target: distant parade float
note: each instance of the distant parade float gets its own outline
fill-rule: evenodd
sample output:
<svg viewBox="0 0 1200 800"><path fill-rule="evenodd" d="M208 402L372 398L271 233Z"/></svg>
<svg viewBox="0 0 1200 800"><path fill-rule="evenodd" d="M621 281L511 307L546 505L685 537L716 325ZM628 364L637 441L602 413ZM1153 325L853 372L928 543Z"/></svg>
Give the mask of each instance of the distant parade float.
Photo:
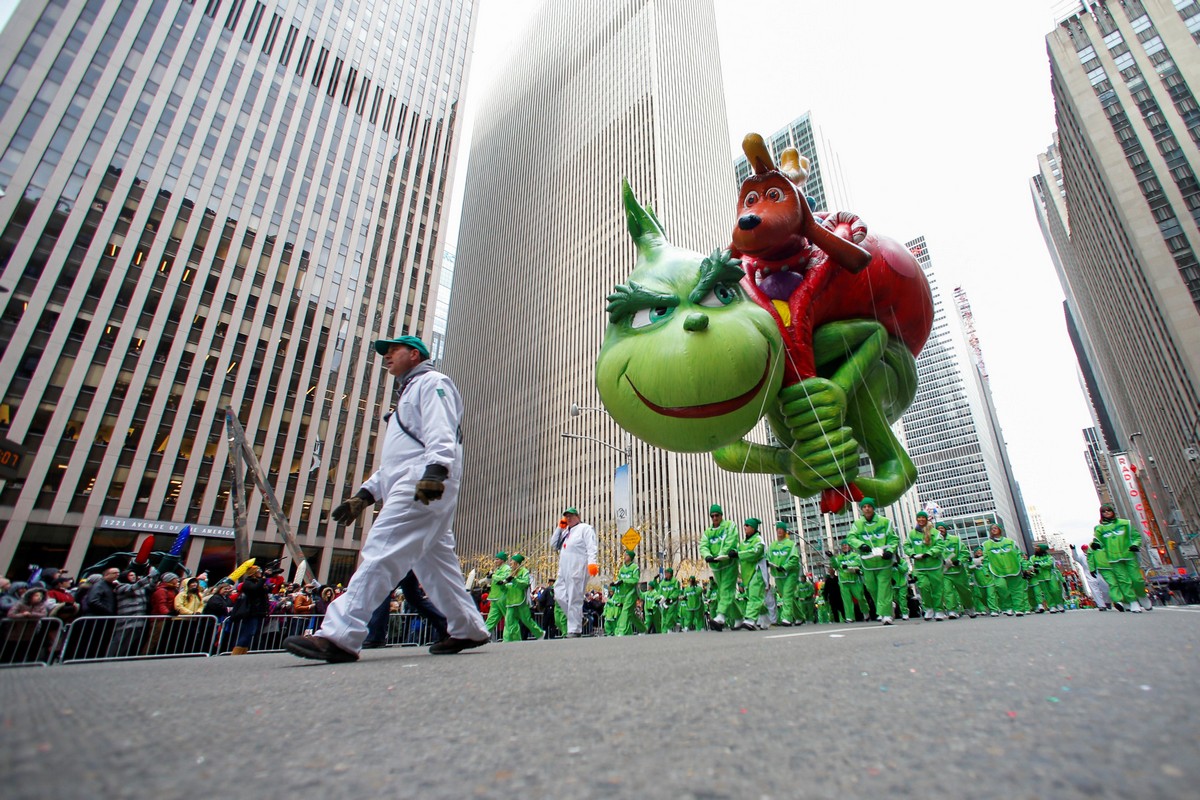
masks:
<svg viewBox="0 0 1200 800"><path fill-rule="evenodd" d="M637 261L628 281L614 288L607 305L609 322L596 365L596 383L604 405L620 426L647 443L675 452L710 452L723 470L781 475L796 497L821 496L822 511L840 512L867 494L883 506L894 502L916 482L916 468L890 427L912 403L917 387L916 360L932 327L933 303L928 283L914 256L897 241L875 234L852 212L814 211L803 191L809 163L792 148L783 152L777 167L760 136L751 133L742 145L754 173L741 185L731 243L707 256L671 245L653 209L641 206L627 182L622 186L627 225L637 249ZM777 444L753 443L744 438L765 415ZM860 451L870 458L873 475L859 475Z"/></svg>

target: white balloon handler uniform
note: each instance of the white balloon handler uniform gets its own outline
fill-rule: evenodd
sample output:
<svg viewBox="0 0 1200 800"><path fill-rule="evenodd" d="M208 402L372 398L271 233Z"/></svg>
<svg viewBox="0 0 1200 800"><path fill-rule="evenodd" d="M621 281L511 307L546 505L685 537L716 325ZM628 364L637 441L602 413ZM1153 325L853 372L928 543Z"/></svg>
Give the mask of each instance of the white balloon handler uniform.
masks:
<svg viewBox="0 0 1200 800"><path fill-rule="evenodd" d="M567 635L578 635L582 633L583 604L588 574L588 565L597 563L598 541L596 532L590 524L579 522L573 526L557 530L551 546L559 552L558 573L555 588L555 600L567 617Z"/></svg>
<svg viewBox="0 0 1200 800"><path fill-rule="evenodd" d="M1090 595L1093 599L1098 609L1103 609L1111 605L1111 600L1108 585L1097 571L1095 578L1090 575L1088 562L1085 555L1072 546L1071 551L1072 558L1080 568L1076 572Z"/></svg>
<svg viewBox="0 0 1200 800"><path fill-rule="evenodd" d="M446 617L449 637L484 641L489 637L482 617L465 588L452 529L462 474L462 449L458 434L463 405L457 389L448 377L427 367L427 362L413 369L413 374L403 387L397 410L385 415L385 430L380 467L361 487L383 503L361 551L361 562L344 593L330 604L318 635L351 652L358 652L365 637L368 618L411 568L434 604ZM442 498L425 504L414 499L415 487L428 465L440 465L448 469Z"/></svg>

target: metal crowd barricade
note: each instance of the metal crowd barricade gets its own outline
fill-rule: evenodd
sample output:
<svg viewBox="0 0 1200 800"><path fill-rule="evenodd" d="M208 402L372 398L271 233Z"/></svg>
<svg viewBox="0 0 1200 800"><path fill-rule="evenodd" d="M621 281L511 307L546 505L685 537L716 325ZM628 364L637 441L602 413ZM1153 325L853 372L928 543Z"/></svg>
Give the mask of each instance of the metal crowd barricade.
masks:
<svg viewBox="0 0 1200 800"><path fill-rule="evenodd" d="M187 615L174 617L158 616L133 616L79 617L70 624L58 656L60 663L71 663L179 657L206 657L212 654L218 627L218 619L210 615Z"/></svg>
<svg viewBox="0 0 1200 800"><path fill-rule="evenodd" d="M279 652L283 650L283 640L289 636L311 634L320 628L324 616L314 614L292 615L273 614L262 619L257 630L246 645L249 653ZM392 613L389 618L386 640L387 646L427 646L436 641L432 628L415 613ZM226 620L219 632L216 653L222 655L230 654L237 643L242 632L255 622L248 620Z"/></svg>
<svg viewBox="0 0 1200 800"><path fill-rule="evenodd" d="M57 647L62 641L62 620L56 617L45 617L37 619L0 619L0 667L31 666L48 666L54 656Z"/></svg>

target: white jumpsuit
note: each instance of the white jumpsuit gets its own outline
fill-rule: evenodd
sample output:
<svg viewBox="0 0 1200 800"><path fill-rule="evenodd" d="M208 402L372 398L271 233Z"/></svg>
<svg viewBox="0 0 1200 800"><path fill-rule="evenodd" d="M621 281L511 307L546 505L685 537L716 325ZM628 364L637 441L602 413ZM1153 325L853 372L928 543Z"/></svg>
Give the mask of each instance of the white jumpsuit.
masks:
<svg viewBox="0 0 1200 800"><path fill-rule="evenodd" d="M361 561L345 592L330 604L318 635L349 651L358 652L366 635L368 618L410 569L414 571L433 604L446 616L449 636L462 639L483 640L489 637L482 617L464 586L464 581L456 551L452 527L462 475L462 447L457 438L463 402L450 378L422 364L403 392L398 409L386 417L380 468L361 487L383 503L361 551ZM426 505L414 500L415 485L430 464L439 464L448 468L443 497Z"/></svg>
<svg viewBox="0 0 1200 800"><path fill-rule="evenodd" d="M562 608L567 620L567 634L582 634L583 603L588 575L588 564L597 563L598 542L596 533L591 525L581 522L571 527L556 531L551 546L559 551L559 561L555 592L556 603Z"/></svg>

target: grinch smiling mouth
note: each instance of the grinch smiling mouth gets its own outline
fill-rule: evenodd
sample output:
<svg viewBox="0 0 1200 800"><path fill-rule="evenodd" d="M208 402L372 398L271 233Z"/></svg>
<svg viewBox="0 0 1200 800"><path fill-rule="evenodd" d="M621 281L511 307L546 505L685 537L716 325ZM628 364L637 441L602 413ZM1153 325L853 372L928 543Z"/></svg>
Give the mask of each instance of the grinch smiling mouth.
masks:
<svg viewBox="0 0 1200 800"><path fill-rule="evenodd" d="M628 374L624 376L639 399L654 412L666 416L688 419L699 419L719 416L734 412L744 406L761 391L769 378L771 360L769 354L762 375L756 385L746 392L736 397L723 401L687 406L663 407L651 401L640 392Z"/></svg>

